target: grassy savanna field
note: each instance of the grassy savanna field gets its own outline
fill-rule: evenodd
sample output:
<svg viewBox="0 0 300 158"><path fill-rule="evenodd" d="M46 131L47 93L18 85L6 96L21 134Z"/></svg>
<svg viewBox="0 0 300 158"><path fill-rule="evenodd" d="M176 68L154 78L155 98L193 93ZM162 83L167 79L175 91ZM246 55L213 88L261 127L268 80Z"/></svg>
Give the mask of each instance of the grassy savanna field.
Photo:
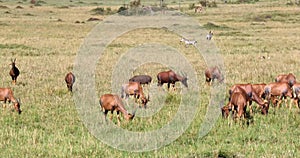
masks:
<svg viewBox="0 0 300 158"><path fill-rule="evenodd" d="M262 116L257 110L249 125L234 124L228 127L228 122L220 117L210 132L204 138L198 138L199 129L205 115L210 95L210 88L204 84L204 72L206 65L200 54L192 47L185 48L179 41L180 37L174 33L159 29L139 29L131 31L117 38L107 47L98 63L95 77L98 96L111 92L111 77L114 65L128 50L146 42L153 43L162 43L178 49L187 59L196 71L200 89L200 101L195 107L196 115L188 129L175 141L168 145L154 151L138 152L121 151L106 145L92 135L82 122L76 108L72 95L68 92L64 79L67 72L72 70L77 53L86 36L100 21L86 21L91 17L102 19L109 15L95 15L90 11L103 4L93 3L87 0L71 3L53 2L31 7L28 1L19 2L15 1L1 1L0 16L0 56L1 64L0 83L1 87L11 87L16 97L21 99L23 112L20 116L7 108L0 111L0 148L0 157L7 157L173 157L216 157L220 156L231 157L296 157L300 155L300 120L299 110L294 106L290 111L284 106L276 111L271 107L268 116ZM217 8L207 8L202 14L194 14L192 10L183 7L183 11L193 17L205 28L214 32L213 42L218 46L223 57L226 71L226 85L227 89L235 83L268 83L274 81L274 77L279 74L292 72L300 78L299 66L300 48L299 44L300 30L300 21L299 6L293 5L286 5L286 1L261 1L253 4L228 4L218 3ZM167 94L164 107L153 116L144 118L136 117L132 122L126 123L123 119L120 127L133 131L148 131L161 128L171 120L177 111L180 100L180 90ZM136 68L133 74L145 73L151 75L154 81L151 86L156 87L156 77L157 72L168 69L163 65L149 63ZM16 63L21 72L17 85L12 85L9 73L11 58L17 58ZM150 110L156 107L150 101L149 106ZM259 59L262 56L270 57L270 59ZM118 9L115 4L111 10Z"/></svg>

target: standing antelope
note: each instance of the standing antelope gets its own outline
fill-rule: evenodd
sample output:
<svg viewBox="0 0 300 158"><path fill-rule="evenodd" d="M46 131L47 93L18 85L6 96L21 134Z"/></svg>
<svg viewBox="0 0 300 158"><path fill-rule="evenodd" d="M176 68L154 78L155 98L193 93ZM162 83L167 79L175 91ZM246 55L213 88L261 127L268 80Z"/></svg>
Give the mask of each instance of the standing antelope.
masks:
<svg viewBox="0 0 300 158"><path fill-rule="evenodd" d="M264 90L264 94L263 94L265 98L269 101L273 98L274 100L274 96L279 97L279 100L276 99L276 104L278 105L273 105L276 106L279 108L282 101L283 100L285 100L286 107L288 106L287 103L287 97L292 98L290 99L294 98L293 94L292 89L291 89L289 84L285 82L273 82L275 83L270 83L266 85ZM291 102L290 104L290 109L291 107ZM278 100L278 103L277 102Z"/></svg>
<svg viewBox="0 0 300 158"><path fill-rule="evenodd" d="M175 85L175 84L178 80L179 81L186 87L188 87L187 81L187 77L185 76L183 77L175 73L174 71L170 70L168 71L166 71L158 73L157 78L158 82L158 86L162 86L165 83L167 83L168 87L168 91L170 87L170 84L172 84L174 89Z"/></svg>
<svg viewBox="0 0 300 158"><path fill-rule="evenodd" d="M4 108L7 101L10 103L11 101L14 105L15 110L20 114L21 114L22 110L21 112L20 105L20 101L13 96L13 91L9 88L0 88L0 101L4 101L4 106L3 104Z"/></svg>
<svg viewBox="0 0 300 158"><path fill-rule="evenodd" d="M9 64L13 66L12 67L9 73L12 79L12 83L15 84L16 84L17 80L17 76L18 77L20 73L18 68L17 68L15 64L16 58L13 60L12 58L11 61L13 63Z"/></svg>
<svg viewBox="0 0 300 158"><path fill-rule="evenodd" d="M75 77L73 73L71 72L69 72L65 77L65 81L67 85L68 90L71 92L72 92L72 87L75 81Z"/></svg>
<svg viewBox="0 0 300 158"><path fill-rule="evenodd" d="M212 85L210 84L216 79L221 83L222 83L224 79L220 70L217 66L212 67L208 68L205 71L206 83L207 81L208 85Z"/></svg>
<svg viewBox="0 0 300 158"><path fill-rule="evenodd" d="M135 115L135 111L134 110L133 114L128 113L124 106L121 99L118 95L110 94L105 94L101 96L99 101L101 108L101 109L104 113L104 117L106 121L106 118L108 111L111 111L111 115L112 114L110 118L112 120L114 110L115 111L117 111L118 126L120 126L120 119L119 112L123 113L123 117L127 120L131 120L133 119Z"/></svg>

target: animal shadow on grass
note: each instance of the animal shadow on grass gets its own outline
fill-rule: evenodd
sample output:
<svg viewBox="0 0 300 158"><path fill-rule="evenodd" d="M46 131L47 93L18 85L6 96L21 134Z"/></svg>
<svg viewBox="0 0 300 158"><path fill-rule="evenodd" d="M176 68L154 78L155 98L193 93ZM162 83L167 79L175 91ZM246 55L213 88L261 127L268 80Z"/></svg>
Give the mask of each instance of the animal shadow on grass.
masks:
<svg viewBox="0 0 300 158"><path fill-rule="evenodd" d="M230 120L231 119L233 120L229 121L229 124L231 127L232 123L233 121L234 123L235 124L239 124L241 126L246 126L244 125L249 126L252 124L254 124L254 118L255 117L251 116L250 112L247 111L244 116L244 118L238 118L235 116L231 116Z"/></svg>
<svg viewBox="0 0 300 158"><path fill-rule="evenodd" d="M25 87L27 84L26 82L20 82L16 83L16 85Z"/></svg>

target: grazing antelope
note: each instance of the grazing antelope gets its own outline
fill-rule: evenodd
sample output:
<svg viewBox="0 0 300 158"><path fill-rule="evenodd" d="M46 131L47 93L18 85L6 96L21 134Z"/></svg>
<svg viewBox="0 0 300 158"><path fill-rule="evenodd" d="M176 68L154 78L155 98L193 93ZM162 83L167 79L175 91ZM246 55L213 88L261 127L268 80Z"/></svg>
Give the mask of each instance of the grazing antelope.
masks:
<svg viewBox="0 0 300 158"><path fill-rule="evenodd" d="M237 84L233 86L232 86L229 91L229 100L231 100L231 97L234 92L240 92L241 90L245 91L246 94L249 99L247 99L247 105L248 103L250 110L251 115L253 110L252 106L252 101L254 101L259 105L261 109L261 113L263 114L267 114L268 112L269 106L269 102L267 101L262 100L262 99L256 92L257 89L254 89L252 84ZM256 87L257 88L257 84Z"/></svg>
<svg viewBox="0 0 300 158"><path fill-rule="evenodd" d="M112 120L114 110L115 111L117 112L118 126L120 126L120 118L119 114L120 112L123 113L123 117L127 120L131 120L133 119L135 115L135 111L134 110L133 114L128 113L123 104L121 99L118 95L110 94L105 94L101 96L99 101L101 108L101 109L104 113L104 117L106 121L107 120L106 117L108 112L111 111L111 115L110 119Z"/></svg>
<svg viewBox="0 0 300 158"><path fill-rule="evenodd" d="M210 86L212 82L216 79L221 83L222 83L224 79L220 70L217 66L215 66L213 67L207 68L205 71L205 72L206 81Z"/></svg>
<svg viewBox="0 0 300 158"><path fill-rule="evenodd" d="M75 81L75 77L73 73L71 72L69 72L65 77L65 81L67 85L68 90L71 92L72 92L72 88Z"/></svg>
<svg viewBox="0 0 300 158"><path fill-rule="evenodd" d="M138 82L142 85L145 84L149 85L147 84L151 83L152 79L152 77L148 75L137 75L135 76L130 79L129 78L129 82Z"/></svg>
<svg viewBox="0 0 300 158"><path fill-rule="evenodd" d="M11 61L13 63L9 64L13 66L12 67L9 73L12 79L12 83L15 84L16 84L17 80L18 75L19 77L20 72L18 68L17 68L15 64L16 58L13 60L12 58Z"/></svg>
<svg viewBox="0 0 300 158"><path fill-rule="evenodd" d="M21 112L20 105L21 107L20 102L20 101L14 97L13 92L10 88L0 88L0 101L4 101L4 106L3 104L4 108L7 101L10 102L8 103L12 102L16 111L20 114L21 114L22 110Z"/></svg>
<svg viewBox="0 0 300 158"><path fill-rule="evenodd" d="M293 98L292 90L289 85L288 83L284 82L273 82L275 83L270 83L266 85L264 90L264 94L263 94L265 98L269 101L275 96L275 97L279 97L279 99L277 105L274 106L277 106L279 108L281 103L284 98L286 106L287 108L287 97L292 98ZM291 104L290 107L291 109Z"/></svg>
<svg viewBox="0 0 300 158"><path fill-rule="evenodd" d="M185 38L181 38L180 42L184 42L185 43L185 47L187 47L189 45L194 45L195 46L197 42L196 40L189 40Z"/></svg>
<svg viewBox="0 0 300 158"><path fill-rule="evenodd" d="M232 93L231 98L229 102L226 106L229 108L227 109L231 109L234 111L232 112L237 112L237 116L238 118L245 117L247 105L247 103L250 99L245 90L239 87L236 88L239 89L239 90ZM234 116L235 118L235 113Z"/></svg>
<svg viewBox="0 0 300 158"><path fill-rule="evenodd" d="M212 31L209 31L208 35L206 37L207 40L211 40L213 35Z"/></svg>
<svg viewBox="0 0 300 158"><path fill-rule="evenodd" d="M227 104L226 106L225 106L221 108L222 116L223 118L227 118L229 116L231 109L230 110Z"/></svg>
<svg viewBox="0 0 300 158"><path fill-rule="evenodd" d="M263 98L264 89L266 85L265 83L261 83L259 84L252 84L253 91L259 96L257 97Z"/></svg>
<svg viewBox="0 0 300 158"><path fill-rule="evenodd" d="M158 83L158 84L156 85L161 86L165 83L167 83L168 89L169 91L170 85L171 84L172 84L174 89L175 85L175 84L178 80L179 81L186 87L188 87L187 80L188 78L185 76L183 77L175 73L174 71L170 70L168 71L166 71L158 73L157 77Z"/></svg>
<svg viewBox="0 0 300 158"><path fill-rule="evenodd" d="M149 100L149 95L147 99L145 96L141 85L139 82L130 82L122 85L121 94L121 98L125 98L124 97L127 99L130 95L133 95L137 102L137 99L140 99L142 104L144 107L145 109L146 107L146 105Z"/></svg>
<svg viewBox="0 0 300 158"><path fill-rule="evenodd" d="M284 82L288 83L291 88L296 82L296 77L291 73L287 74L278 75L275 79L275 82Z"/></svg>

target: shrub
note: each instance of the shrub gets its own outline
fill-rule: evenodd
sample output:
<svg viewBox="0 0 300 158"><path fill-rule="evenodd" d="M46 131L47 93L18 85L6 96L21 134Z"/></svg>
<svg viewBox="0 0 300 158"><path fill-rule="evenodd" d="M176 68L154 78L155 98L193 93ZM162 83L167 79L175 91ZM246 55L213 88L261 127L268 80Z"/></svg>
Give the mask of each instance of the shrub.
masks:
<svg viewBox="0 0 300 158"><path fill-rule="evenodd" d="M118 10L117 13L121 14L122 15L126 14L126 13L128 9L125 7L121 6Z"/></svg>
<svg viewBox="0 0 300 158"><path fill-rule="evenodd" d="M100 7L97 7L97 8L90 10L93 12L95 13L93 14L98 14L103 15L105 11L104 8Z"/></svg>
<svg viewBox="0 0 300 158"><path fill-rule="evenodd" d="M189 4L189 10L194 9L195 8L195 4L194 3L190 3L192 4Z"/></svg>
<svg viewBox="0 0 300 158"><path fill-rule="evenodd" d="M207 4L206 0L200 0L199 3L204 7L208 6L207 5Z"/></svg>

